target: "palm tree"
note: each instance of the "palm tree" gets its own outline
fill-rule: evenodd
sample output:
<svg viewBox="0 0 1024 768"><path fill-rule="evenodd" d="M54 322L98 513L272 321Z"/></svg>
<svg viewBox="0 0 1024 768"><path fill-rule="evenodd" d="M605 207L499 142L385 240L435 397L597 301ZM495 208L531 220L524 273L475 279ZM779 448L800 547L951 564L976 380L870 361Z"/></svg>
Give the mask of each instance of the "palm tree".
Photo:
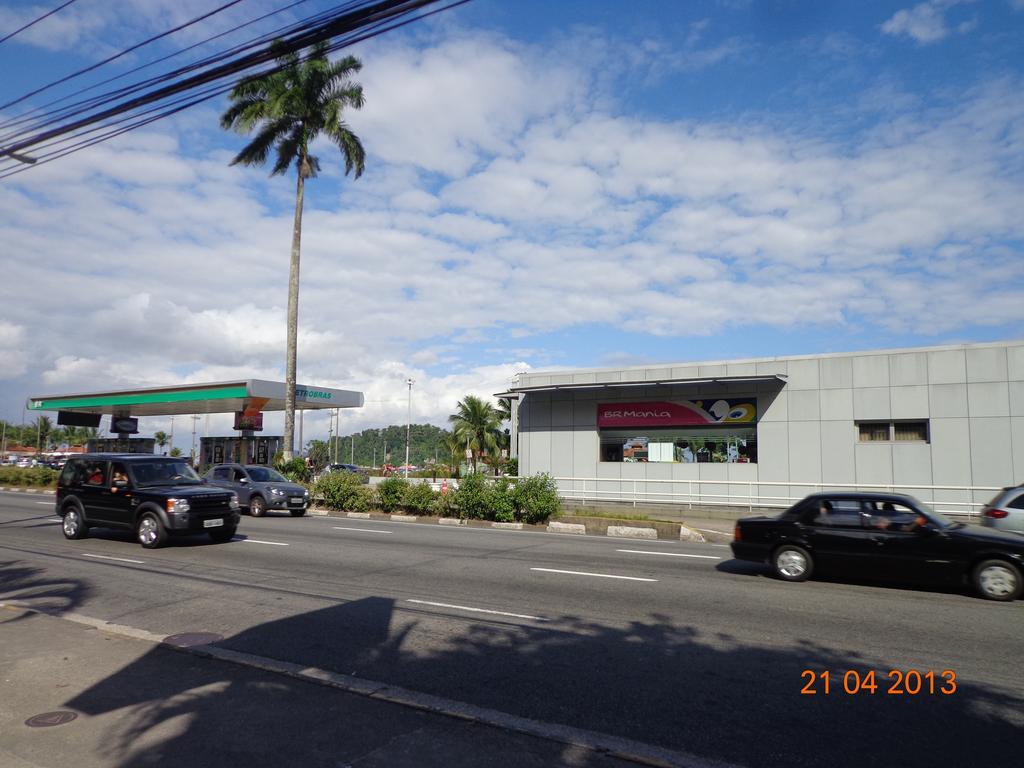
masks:
<svg viewBox="0 0 1024 768"><path fill-rule="evenodd" d="M158 431L154 433L154 440L162 452L163 448L167 445L168 441L168 434L162 431Z"/></svg>
<svg viewBox="0 0 1024 768"><path fill-rule="evenodd" d="M453 477L458 477L459 469L464 448L464 442L457 436L453 433L446 433L439 446L451 456L451 472Z"/></svg>
<svg viewBox="0 0 1024 768"><path fill-rule="evenodd" d="M501 425L494 407L481 399L468 394L463 401L457 402L457 413L449 415L449 421L453 426L453 432L471 452L473 472L477 472L477 461L482 452L496 452L498 448L495 433Z"/></svg>
<svg viewBox="0 0 1024 768"><path fill-rule="evenodd" d="M305 180L316 176L320 168L319 159L309 153L310 144L322 133L340 149L345 163L345 176L354 170L354 178L359 178L364 171L365 152L359 139L342 119L343 108L362 108L364 101L362 86L349 79L363 67L357 58L349 56L332 63L327 56L327 41L313 47L305 57L291 52L279 56L276 70L241 81L229 94L233 103L221 117L221 127L245 134L258 130L255 138L239 152L231 164L263 165L273 147L277 153L271 175L283 175L293 165L298 170L289 280L284 447L284 457L289 460L293 457L294 434L300 245Z"/></svg>
<svg viewBox="0 0 1024 768"><path fill-rule="evenodd" d="M48 436L53 427L51 418L41 415L37 417L35 424L32 429L36 432L32 435L37 447L37 451L41 451L46 446Z"/></svg>

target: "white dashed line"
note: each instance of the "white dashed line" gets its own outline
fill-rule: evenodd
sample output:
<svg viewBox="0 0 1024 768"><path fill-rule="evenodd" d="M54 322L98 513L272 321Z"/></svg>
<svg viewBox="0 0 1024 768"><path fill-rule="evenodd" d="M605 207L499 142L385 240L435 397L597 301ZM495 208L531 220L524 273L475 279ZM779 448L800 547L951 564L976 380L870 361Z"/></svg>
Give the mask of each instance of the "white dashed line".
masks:
<svg viewBox="0 0 1024 768"><path fill-rule="evenodd" d="M526 619L537 621L546 621L546 619L535 616L477 608L437 602L410 599L406 602L460 610L471 612L480 613Z"/></svg>
<svg viewBox="0 0 1024 768"><path fill-rule="evenodd" d="M83 553L82 557L88 557L101 559L115 561L137 564L143 564L145 561L138 561L138 560L122 558L106 556L94 554Z"/></svg>
<svg viewBox="0 0 1024 768"><path fill-rule="evenodd" d="M393 531L370 529L354 528L334 526L332 527L337 530L342 530L364 532L384 534L388 534L389 535L393 533Z"/></svg>
<svg viewBox="0 0 1024 768"><path fill-rule="evenodd" d="M655 555L679 557L720 560L721 558L716 556L698 555L694 554L676 553L642 550L617 549L616 552L650 555Z"/></svg>
<svg viewBox="0 0 1024 768"><path fill-rule="evenodd" d="M53 501L36 501L33 503L51 506L55 505Z"/></svg>
<svg viewBox="0 0 1024 768"><path fill-rule="evenodd" d="M535 571L564 574L596 577L644 582L657 582L657 579L646 578L625 576L606 574L587 572L583 572L545 568L533 567L529 569Z"/></svg>
<svg viewBox="0 0 1024 768"><path fill-rule="evenodd" d="M235 541L241 541L249 543L253 543L270 545L283 546L290 546L286 543L258 540L247 538L243 538L235 537Z"/></svg>

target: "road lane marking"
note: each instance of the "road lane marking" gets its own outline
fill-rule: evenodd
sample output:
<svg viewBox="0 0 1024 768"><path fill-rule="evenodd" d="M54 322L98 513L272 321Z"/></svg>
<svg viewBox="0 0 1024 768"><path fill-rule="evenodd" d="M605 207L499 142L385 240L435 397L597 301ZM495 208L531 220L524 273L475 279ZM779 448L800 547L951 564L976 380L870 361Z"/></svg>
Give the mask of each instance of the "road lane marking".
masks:
<svg viewBox="0 0 1024 768"><path fill-rule="evenodd" d="M36 501L33 503L51 506L55 505L53 501Z"/></svg>
<svg viewBox="0 0 1024 768"><path fill-rule="evenodd" d="M716 556L712 556L691 554L641 550L621 549L616 549L617 552L667 556L678 557L683 557L719 560L722 558Z"/></svg>
<svg viewBox="0 0 1024 768"><path fill-rule="evenodd" d="M597 577L614 579L627 580L646 582L657 582L657 579L646 578L625 576L606 574L555 569L545 568L533 567L529 570L536 571L565 574Z"/></svg>
<svg viewBox="0 0 1024 768"><path fill-rule="evenodd" d="M363 532L377 533L390 535L394 533L391 531L370 529L354 528L333 526L334 529L339 530L343 530Z"/></svg>
<svg viewBox="0 0 1024 768"><path fill-rule="evenodd" d="M407 602L418 604L434 606L454 609L472 612L526 619L543 622L547 619L535 616L477 608L445 603L419 600L413 599L409 599Z"/></svg>
<svg viewBox="0 0 1024 768"><path fill-rule="evenodd" d="M94 554L83 553L83 557L99 558L100 559L138 564L142 564L145 562L132 559L113 557Z"/></svg>
<svg viewBox="0 0 1024 768"><path fill-rule="evenodd" d="M234 537L234 540L252 543L272 545L281 546L289 546L289 543L273 542L271 541L257 540L249 538L238 537Z"/></svg>

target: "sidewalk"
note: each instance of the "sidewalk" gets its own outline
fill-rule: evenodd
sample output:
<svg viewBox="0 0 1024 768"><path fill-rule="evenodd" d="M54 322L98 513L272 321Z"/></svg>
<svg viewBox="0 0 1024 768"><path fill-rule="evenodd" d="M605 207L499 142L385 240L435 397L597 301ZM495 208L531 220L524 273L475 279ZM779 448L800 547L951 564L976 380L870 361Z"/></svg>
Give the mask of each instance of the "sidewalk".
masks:
<svg viewBox="0 0 1024 768"><path fill-rule="evenodd" d="M459 705L390 688L359 694L302 678L309 670L280 673L246 663L206 657L202 647L184 649L128 636L129 632L80 618L70 620L0 603L0 764L7 768L103 768L135 766L186 766L190 768L277 767L444 768L573 766L616 768L633 765L701 765L705 763L652 748L633 753L629 742L585 745L589 733L535 722L546 738L523 732L509 715L511 729L484 724L473 707L450 711ZM407 704L394 703L405 695Z"/></svg>

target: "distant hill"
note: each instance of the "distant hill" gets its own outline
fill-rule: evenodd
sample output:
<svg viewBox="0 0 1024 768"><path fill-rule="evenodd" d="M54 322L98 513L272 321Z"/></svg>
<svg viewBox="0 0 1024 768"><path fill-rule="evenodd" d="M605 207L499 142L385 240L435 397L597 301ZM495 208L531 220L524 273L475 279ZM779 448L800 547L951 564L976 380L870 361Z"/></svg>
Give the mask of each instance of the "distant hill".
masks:
<svg viewBox="0 0 1024 768"><path fill-rule="evenodd" d="M354 434L332 439L330 448L333 456L337 456L337 460L344 463L354 463L361 466L380 466L385 460L385 445L390 458L390 464L397 466L405 463L406 425L394 425L379 429L368 429ZM448 463L451 459L442 443L451 432L430 424L412 424L410 432L410 464L422 466L436 457L439 463ZM351 458L353 454L353 437L354 441L354 462Z"/></svg>

